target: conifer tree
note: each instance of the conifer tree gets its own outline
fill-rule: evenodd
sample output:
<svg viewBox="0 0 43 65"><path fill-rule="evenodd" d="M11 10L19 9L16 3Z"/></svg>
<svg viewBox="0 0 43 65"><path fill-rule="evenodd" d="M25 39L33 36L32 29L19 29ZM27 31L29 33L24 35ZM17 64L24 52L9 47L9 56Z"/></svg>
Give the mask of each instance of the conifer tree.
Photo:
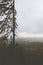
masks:
<svg viewBox="0 0 43 65"><path fill-rule="evenodd" d="M17 23L15 22L16 18L15 19L16 12L15 8L13 7L15 7L14 2L14 0L2 0L0 3L0 36L5 38L6 37L7 38L13 31L13 44L15 44L15 30Z"/></svg>

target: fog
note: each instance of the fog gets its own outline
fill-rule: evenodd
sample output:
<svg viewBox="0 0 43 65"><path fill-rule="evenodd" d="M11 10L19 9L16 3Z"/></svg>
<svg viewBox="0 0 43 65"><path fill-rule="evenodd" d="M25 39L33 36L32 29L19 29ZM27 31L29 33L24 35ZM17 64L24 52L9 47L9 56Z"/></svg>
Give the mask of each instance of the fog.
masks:
<svg viewBox="0 0 43 65"><path fill-rule="evenodd" d="M16 20L18 24L18 32L24 32L33 33L31 34L38 33L36 34L40 33L43 34L43 0L16 0L16 5L15 3L16 6L17 14L16 18L18 19Z"/></svg>

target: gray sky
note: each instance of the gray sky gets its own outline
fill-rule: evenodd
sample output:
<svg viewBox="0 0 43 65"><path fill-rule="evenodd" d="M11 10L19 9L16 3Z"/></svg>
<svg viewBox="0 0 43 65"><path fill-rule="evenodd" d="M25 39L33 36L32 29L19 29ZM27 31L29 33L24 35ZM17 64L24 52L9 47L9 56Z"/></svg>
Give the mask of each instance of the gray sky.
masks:
<svg viewBox="0 0 43 65"><path fill-rule="evenodd" d="M19 30L17 31L22 32L35 33L43 33L43 0L16 0L16 4L17 16L17 22L19 26L18 27Z"/></svg>

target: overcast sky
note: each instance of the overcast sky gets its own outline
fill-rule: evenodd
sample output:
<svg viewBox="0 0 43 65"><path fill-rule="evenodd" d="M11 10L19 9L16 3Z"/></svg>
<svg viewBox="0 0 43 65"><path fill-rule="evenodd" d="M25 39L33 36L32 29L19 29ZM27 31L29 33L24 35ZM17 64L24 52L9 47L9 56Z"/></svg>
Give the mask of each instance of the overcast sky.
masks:
<svg viewBox="0 0 43 65"><path fill-rule="evenodd" d="M16 0L16 4L17 16L17 20L16 20L19 26L18 27L19 30L17 31L22 32L35 33L43 33L43 0Z"/></svg>

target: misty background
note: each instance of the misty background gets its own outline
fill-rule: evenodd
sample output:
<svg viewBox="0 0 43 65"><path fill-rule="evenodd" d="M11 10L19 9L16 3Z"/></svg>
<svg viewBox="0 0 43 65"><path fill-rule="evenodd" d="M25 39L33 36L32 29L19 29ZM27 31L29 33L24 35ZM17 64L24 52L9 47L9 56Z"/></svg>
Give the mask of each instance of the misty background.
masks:
<svg viewBox="0 0 43 65"><path fill-rule="evenodd" d="M15 0L16 4L15 3L16 6L17 14L16 18L18 19L16 20L18 25L18 32L21 33L21 32L24 33L22 32L35 34L37 33L38 34L43 34L43 0Z"/></svg>

